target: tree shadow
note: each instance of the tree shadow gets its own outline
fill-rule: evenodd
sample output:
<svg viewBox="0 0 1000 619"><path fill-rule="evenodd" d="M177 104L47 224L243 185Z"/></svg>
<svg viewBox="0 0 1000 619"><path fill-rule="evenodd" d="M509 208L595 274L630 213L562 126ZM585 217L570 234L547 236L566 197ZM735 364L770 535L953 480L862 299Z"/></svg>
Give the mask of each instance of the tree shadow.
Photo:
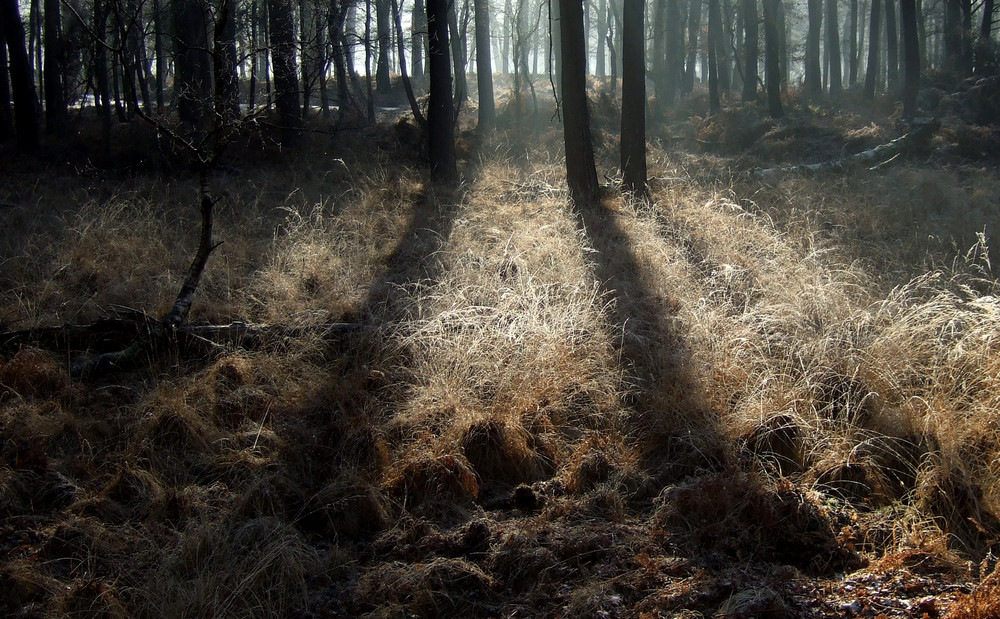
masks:
<svg viewBox="0 0 1000 619"><path fill-rule="evenodd" d="M693 372L690 348L682 336L677 315L679 299L657 293L650 283L653 276L640 260L610 205L614 198L605 195L599 203L579 209L577 214L594 249L595 273L603 288L615 301L609 307L622 366L631 385L625 401L633 413L627 429L639 451L640 464L659 486L674 483L688 476L723 470L732 463L731 449L721 429L721 419L703 398L703 389Z"/></svg>

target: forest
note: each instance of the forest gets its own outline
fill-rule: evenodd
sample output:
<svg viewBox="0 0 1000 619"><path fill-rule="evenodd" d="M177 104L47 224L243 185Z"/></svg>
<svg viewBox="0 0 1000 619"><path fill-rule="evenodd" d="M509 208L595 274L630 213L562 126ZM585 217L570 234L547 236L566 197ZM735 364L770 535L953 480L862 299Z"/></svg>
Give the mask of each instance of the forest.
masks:
<svg viewBox="0 0 1000 619"><path fill-rule="evenodd" d="M995 618L1000 611L1000 298L992 235L1000 214L1000 52L992 0L0 0L0 615L7 617L274 617Z"/></svg>

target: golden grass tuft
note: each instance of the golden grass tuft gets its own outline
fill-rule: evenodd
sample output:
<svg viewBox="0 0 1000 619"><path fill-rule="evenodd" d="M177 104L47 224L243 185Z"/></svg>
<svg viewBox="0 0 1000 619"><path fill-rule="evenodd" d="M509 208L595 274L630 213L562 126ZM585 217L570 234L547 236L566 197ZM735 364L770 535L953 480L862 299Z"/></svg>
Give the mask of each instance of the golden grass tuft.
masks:
<svg viewBox="0 0 1000 619"><path fill-rule="evenodd" d="M513 485L541 480L551 475L554 469L553 462L535 449L535 438L522 426L495 418L486 418L469 424L460 434L459 442L462 452L481 481L497 482Z"/></svg>
<svg viewBox="0 0 1000 619"><path fill-rule="evenodd" d="M450 454L438 456L422 456L413 458L407 461L398 472L391 473L385 487L393 497L408 506L415 506L427 501L453 502L460 504L469 503L478 498L480 489L479 481L472 467L463 456Z"/></svg>
<svg viewBox="0 0 1000 619"><path fill-rule="evenodd" d="M55 396L68 386L69 382L66 370L57 363L49 353L36 349L26 348L19 351L9 360L0 359L0 398L11 396L25 398L43 398Z"/></svg>

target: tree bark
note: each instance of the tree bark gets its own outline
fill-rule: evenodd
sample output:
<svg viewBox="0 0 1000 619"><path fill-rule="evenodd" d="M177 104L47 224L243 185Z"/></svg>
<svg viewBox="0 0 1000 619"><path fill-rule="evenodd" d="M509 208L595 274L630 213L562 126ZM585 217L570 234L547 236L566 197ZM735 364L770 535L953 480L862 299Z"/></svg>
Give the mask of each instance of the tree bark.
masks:
<svg viewBox="0 0 1000 619"><path fill-rule="evenodd" d="M64 46L62 38L61 16L59 0L44 0L44 33L45 49L44 68L46 132L58 136L63 135L67 129L68 115L64 86L65 59Z"/></svg>
<svg viewBox="0 0 1000 619"><path fill-rule="evenodd" d="M842 89L842 61L840 47L839 21L837 4L839 0L826 0L826 20L827 46L829 50L830 63L829 80L829 94L834 97L839 95Z"/></svg>
<svg viewBox="0 0 1000 619"><path fill-rule="evenodd" d="M208 9L203 0L174 0L174 30L176 50L175 61L174 90L180 119L187 132L197 132L203 130L206 123L210 107L211 79L211 60L209 49L206 18Z"/></svg>
<svg viewBox="0 0 1000 619"><path fill-rule="evenodd" d="M25 152L34 152L39 144L39 126L37 98L32 71L31 61L25 43L25 32L18 8L18 0L0 0L0 27L3 28L7 46L11 88L13 97L14 126L16 139L19 149Z"/></svg>
<svg viewBox="0 0 1000 619"><path fill-rule="evenodd" d="M452 96L451 64L449 55L448 12L447 0L426 0L429 34L430 96L428 117L429 133L429 153L432 181L448 185L457 183L459 179L455 152L454 135L454 108Z"/></svg>
<svg viewBox="0 0 1000 619"><path fill-rule="evenodd" d="M411 18L411 73L414 78L421 78L424 74L424 51L426 48L426 33L427 27L424 0L414 0Z"/></svg>
<svg viewBox="0 0 1000 619"><path fill-rule="evenodd" d="M380 94L388 94L391 89L390 66L390 0L375 0L376 14L376 23L378 50L376 64L376 91Z"/></svg>
<svg viewBox="0 0 1000 619"><path fill-rule="evenodd" d="M916 0L900 0L900 7L902 27L904 59L903 117L910 120L916 115L917 99L920 77L920 54L918 41Z"/></svg>
<svg viewBox="0 0 1000 619"><path fill-rule="evenodd" d="M646 79L644 9L642 0L624 0L623 15L623 69L621 131L621 168L623 172L623 184L628 191L637 196L647 196L647 174L645 120L646 96L645 83Z"/></svg>
<svg viewBox="0 0 1000 619"><path fill-rule="evenodd" d="M820 58L820 39L822 30L823 12L823 0L808 0L807 4L808 10L808 26L805 56L804 88L807 95L817 99L822 93L822 82Z"/></svg>
<svg viewBox="0 0 1000 619"><path fill-rule="evenodd" d="M685 93L691 93L695 82L696 64L698 53L698 41L699 37L702 6L702 0L689 0L688 29L688 41L687 56L685 78L682 90Z"/></svg>
<svg viewBox="0 0 1000 619"><path fill-rule="evenodd" d="M745 59L743 77L743 86L742 99L747 102L756 100L758 78L759 20L756 0L743 0L744 38L744 55Z"/></svg>
<svg viewBox="0 0 1000 619"><path fill-rule="evenodd" d="M586 90L586 47L583 35L582 1L578 0L560 0L560 24L563 52L564 134L567 181L572 202L580 209L596 202L598 194L598 183L591 138Z"/></svg>
<svg viewBox="0 0 1000 619"><path fill-rule="evenodd" d="M711 113L716 114L721 112L720 81L719 57L718 50L721 44L722 34L721 14L718 0L709 0L708 52L708 76L710 109Z"/></svg>
<svg viewBox="0 0 1000 619"><path fill-rule="evenodd" d="M779 61L780 45L777 18L777 6L782 0L763 0L763 14L765 33L765 86L767 91L768 109L771 117L776 118L783 116L783 109L780 96L781 75Z"/></svg>
<svg viewBox="0 0 1000 619"><path fill-rule="evenodd" d="M848 84L851 88L857 83L858 71L858 48L859 50L858 40L859 0L850 0L849 46L849 65Z"/></svg>
<svg viewBox="0 0 1000 619"><path fill-rule="evenodd" d="M14 124L13 109L11 105L11 91L8 71L5 69L0 69L0 143L8 141L15 135L14 130ZM5 29L0 26L0 67L8 67L8 62L7 47L6 42Z"/></svg>
<svg viewBox="0 0 1000 619"><path fill-rule="evenodd" d="M490 42L490 17L488 0L474 0L476 41L477 82L479 94L478 126L481 131L488 132L494 128L496 120Z"/></svg>
<svg viewBox="0 0 1000 619"><path fill-rule="evenodd" d="M299 101L299 87L295 59L294 16L291 0L269 0L270 44L274 77L275 99L279 116L280 132L280 141L283 146L291 146L296 142L302 125L301 108Z"/></svg>
<svg viewBox="0 0 1000 619"><path fill-rule="evenodd" d="M879 63L879 39L881 12L881 0L872 0L871 7L868 62L867 67L864 90L864 98L869 101L874 100L878 79Z"/></svg>
<svg viewBox="0 0 1000 619"><path fill-rule="evenodd" d="M899 45L897 33L896 14L896 9L894 0L885 0L886 59L887 69L887 87L889 92L895 94L896 88L898 84L898 59Z"/></svg>

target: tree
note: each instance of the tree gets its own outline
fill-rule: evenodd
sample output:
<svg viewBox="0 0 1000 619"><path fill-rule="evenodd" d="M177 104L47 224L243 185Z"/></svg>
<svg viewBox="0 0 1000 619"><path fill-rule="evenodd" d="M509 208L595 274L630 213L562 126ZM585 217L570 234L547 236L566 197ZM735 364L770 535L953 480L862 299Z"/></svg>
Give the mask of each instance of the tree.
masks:
<svg viewBox="0 0 1000 619"><path fill-rule="evenodd" d="M983 12L979 36L977 40L976 49L975 69L978 74L994 68L993 49L991 38L991 32L995 9L995 0L984 0L982 7Z"/></svg>
<svg viewBox="0 0 1000 619"><path fill-rule="evenodd" d="M885 0L885 20L887 63L887 78L889 91L894 93L898 82L898 56L899 46L897 34L896 17L896 10L894 0Z"/></svg>
<svg viewBox="0 0 1000 619"><path fill-rule="evenodd" d="M299 100L299 87L295 59L295 48L293 6L291 0L269 0L268 6L275 93L275 98L279 115L282 145L289 146L296 141L302 122Z"/></svg>
<svg viewBox="0 0 1000 619"><path fill-rule="evenodd" d="M390 0L375 0L376 14L376 24L378 48L376 75L376 91L381 94L385 94L391 91L390 66Z"/></svg>
<svg viewBox="0 0 1000 619"><path fill-rule="evenodd" d="M646 137L645 133L646 81L644 9L642 0L624 0L623 15L623 69L621 131L621 168L623 172L623 182L626 189L636 195L643 196L647 193Z"/></svg>
<svg viewBox="0 0 1000 619"><path fill-rule="evenodd" d="M45 0L44 31L45 50L44 73L44 81L46 124L46 131L56 135L61 135L66 131L68 122L68 114L63 79L65 68L65 57L62 33L60 6L59 0Z"/></svg>
<svg viewBox="0 0 1000 619"><path fill-rule="evenodd" d="M428 125L429 153L432 181L447 184L456 184L459 178L457 168L454 139L454 108L452 96L452 86L448 26L448 0L427 0L426 4L429 33L429 48L428 53L430 77L430 97L428 115Z"/></svg>
<svg viewBox="0 0 1000 619"><path fill-rule="evenodd" d="M820 42L823 12L822 13L823 0L808 0L807 4L808 12L808 26L805 56L804 79L804 89L808 96L817 97L822 93L822 83L820 53Z"/></svg>
<svg viewBox="0 0 1000 619"><path fill-rule="evenodd" d="M868 61L864 89L864 98L870 101L874 99L878 79L879 61L879 43L880 21L881 15L880 8L882 3L878 0L872 0L871 8Z"/></svg>
<svg viewBox="0 0 1000 619"><path fill-rule="evenodd" d="M744 78L742 97L743 101L751 101L756 100L758 76L758 54L759 42L757 5L756 0L743 0L744 40L744 49L745 59L743 80Z"/></svg>
<svg viewBox="0 0 1000 619"><path fill-rule="evenodd" d="M778 5L782 0L763 0L763 10L765 34L765 85L767 94L769 114L774 118L783 117L783 110L780 95L781 73L779 64L780 46L778 24Z"/></svg>
<svg viewBox="0 0 1000 619"><path fill-rule="evenodd" d="M672 104L680 86L684 62L683 43L683 25L679 3L679 0L667 0L666 15L666 71L665 78L666 82L664 104Z"/></svg>
<svg viewBox="0 0 1000 619"><path fill-rule="evenodd" d="M496 118L494 98L490 42L490 17L488 0L474 0L476 39L477 82L479 93L478 125L481 130L488 131L494 127Z"/></svg>
<svg viewBox="0 0 1000 619"><path fill-rule="evenodd" d="M211 65L207 29L207 20L208 8L203 0L173 0L174 12L175 68L174 89L180 119L186 131L200 131L207 120L212 84Z"/></svg>
<svg viewBox="0 0 1000 619"><path fill-rule="evenodd" d="M859 51L858 38L859 0L850 0L849 35L848 34L849 44L849 74L848 83L852 88L857 83L859 59L858 55Z"/></svg>
<svg viewBox="0 0 1000 619"><path fill-rule="evenodd" d="M702 0L689 0L688 29L688 42L686 66L686 71L684 77L684 83L682 87L682 92L687 93L691 93L693 89L695 78L695 68L698 50L698 38L701 28L700 24Z"/></svg>
<svg viewBox="0 0 1000 619"><path fill-rule="evenodd" d="M590 130L586 91L586 47L584 37L582 0L560 0L560 24L563 64L562 80L564 99L564 136L567 177L571 200L578 207L589 206L596 201L599 187L594 160L594 153Z"/></svg>
<svg viewBox="0 0 1000 619"><path fill-rule="evenodd" d="M908 119L913 118L916 113L920 74L920 54L918 40L916 0L900 0L900 7L902 27L904 66L903 107L903 116Z"/></svg>
<svg viewBox="0 0 1000 619"><path fill-rule="evenodd" d="M17 0L0 0L0 21L7 47L11 88L13 97L14 127L17 144L22 151L29 152L35 151L38 146L39 121L37 111L37 95L35 89L31 63L25 43L25 29L19 12Z"/></svg>
<svg viewBox="0 0 1000 619"><path fill-rule="evenodd" d="M826 43L829 50L830 65L829 78L829 92L832 97L840 94L842 87L842 66L840 44L839 24L837 0L826 0Z"/></svg>
<svg viewBox="0 0 1000 619"><path fill-rule="evenodd" d="M14 127L13 110L11 104L11 94L9 77L6 68L8 64L7 48L6 44L5 29L0 26L0 143L5 142L14 136Z"/></svg>
<svg viewBox="0 0 1000 619"><path fill-rule="evenodd" d="M424 0L415 0L411 17L411 73L414 78L418 78L424 76L424 64L423 59L426 46L426 33L427 27Z"/></svg>
<svg viewBox="0 0 1000 619"><path fill-rule="evenodd" d="M710 107L711 113L716 114L721 112L719 53L722 37L722 22L719 0L709 0L708 56L708 74Z"/></svg>

